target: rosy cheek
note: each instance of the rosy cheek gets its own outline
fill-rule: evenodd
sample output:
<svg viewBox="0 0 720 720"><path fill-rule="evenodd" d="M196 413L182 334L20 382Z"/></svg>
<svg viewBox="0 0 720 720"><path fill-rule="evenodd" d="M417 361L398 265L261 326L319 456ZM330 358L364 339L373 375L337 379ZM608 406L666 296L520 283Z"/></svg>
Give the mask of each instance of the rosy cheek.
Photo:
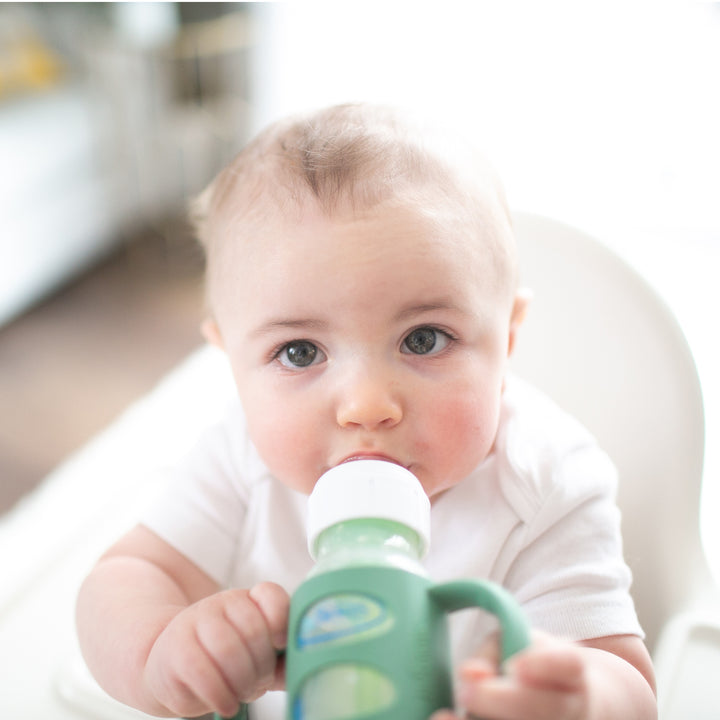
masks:
<svg viewBox="0 0 720 720"><path fill-rule="evenodd" d="M447 436L476 434L482 429L487 411L480 403L471 401L465 397L459 396L455 400L442 403L436 416L436 430Z"/></svg>
<svg viewBox="0 0 720 720"><path fill-rule="evenodd" d="M436 451L444 455L447 462L469 472L473 467L483 460L492 447L497 426L497 413L491 403L468 402L467 398L460 398L457 402L444 404L442 409L436 416L432 430Z"/></svg>
<svg viewBox="0 0 720 720"><path fill-rule="evenodd" d="M302 492L309 492L315 478L317 463L313 454L317 452L317 438L313 437L313 422L294 421L289 423L289 419L294 417L305 418L304 414L295 415L285 412L274 417L265 413L262 418L249 423L249 433L261 457L273 475L286 485Z"/></svg>

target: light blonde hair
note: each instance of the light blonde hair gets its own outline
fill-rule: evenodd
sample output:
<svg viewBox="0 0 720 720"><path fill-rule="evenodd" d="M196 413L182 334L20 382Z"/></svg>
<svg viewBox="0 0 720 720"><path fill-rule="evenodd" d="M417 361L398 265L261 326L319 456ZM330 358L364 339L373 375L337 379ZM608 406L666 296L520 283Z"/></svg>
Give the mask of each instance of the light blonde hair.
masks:
<svg viewBox="0 0 720 720"><path fill-rule="evenodd" d="M345 104L327 108L310 114L278 121L262 132L243 149L191 205L191 218L198 239L210 256L216 241L231 232L233 236L244 236L243 227L250 228L250 234L261 232L262 222L274 216L299 210L309 201L315 202L329 217L335 213L368 210L386 201L414 202L427 209L449 201L456 210L457 222L472 225L471 233L476 234L498 255L498 272L515 273L511 223L502 186L487 160L473 146L419 122L398 109L366 104Z"/></svg>

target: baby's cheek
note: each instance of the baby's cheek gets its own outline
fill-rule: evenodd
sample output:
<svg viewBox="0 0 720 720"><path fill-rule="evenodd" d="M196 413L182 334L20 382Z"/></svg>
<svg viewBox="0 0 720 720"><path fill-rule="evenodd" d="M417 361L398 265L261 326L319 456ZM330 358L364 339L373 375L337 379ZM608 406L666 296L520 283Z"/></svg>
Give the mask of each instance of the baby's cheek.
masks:
<svg viewBox="0 0 720 720"><path fill-rule="evenodd" d="M258 422L249 428L250 435L263 461L273 475L286 485L301 492L309 493L319 475L320 459L316 457L318 443L312 422L289 423L286 418L279 417L272 419L265 418L263 422Z"/></svg>
<svg viewBox="0 0 720 720"><path fill-rule="evenodd" d="M438 450L444 449L446 461L458 465L460 474L469 472L486 457L492 447L497 429L498 412L492 403L481 403L460 397L453 402L448 402L436 416L436 426L431 430L437 439Z"/></svg>

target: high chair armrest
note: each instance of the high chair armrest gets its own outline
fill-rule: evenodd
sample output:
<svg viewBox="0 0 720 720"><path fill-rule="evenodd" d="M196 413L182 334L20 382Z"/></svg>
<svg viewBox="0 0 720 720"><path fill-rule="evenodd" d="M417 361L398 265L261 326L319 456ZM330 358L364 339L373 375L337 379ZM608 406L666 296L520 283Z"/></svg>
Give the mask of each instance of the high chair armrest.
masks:
<svg viewBox="0 0 720 720"><path fill-rule="evenodd" d="M720 604L716 604L714 612L690 611L676 615L665 627L658 642L654 658L658 689L659 720L713 720L720 717L720 693L717 686L720 676Z"/></svg>

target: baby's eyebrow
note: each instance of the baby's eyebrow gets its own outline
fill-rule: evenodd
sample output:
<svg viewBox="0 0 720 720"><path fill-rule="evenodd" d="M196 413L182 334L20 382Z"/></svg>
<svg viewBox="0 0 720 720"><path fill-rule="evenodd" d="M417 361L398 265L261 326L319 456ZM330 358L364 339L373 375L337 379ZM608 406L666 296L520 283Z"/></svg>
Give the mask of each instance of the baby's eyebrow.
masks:
<svg viewBox="0 0 720 720"><path fill-rule="evenodd" d="M395 320L399 321L428 312L443 310L450 310L463 313L463 309L449 299L441 298L433 301L410 304L400 309L395 316Z"/></svg>
<svg viewBox="0 0 720 720"><path fill-rule="evenodd" d="M328 326L327 322L322 320L306 318L278 318L266 321L252 331L251 336L262 336L278 330L285 330L290 329L315 331L326 330Z"/></svg>

